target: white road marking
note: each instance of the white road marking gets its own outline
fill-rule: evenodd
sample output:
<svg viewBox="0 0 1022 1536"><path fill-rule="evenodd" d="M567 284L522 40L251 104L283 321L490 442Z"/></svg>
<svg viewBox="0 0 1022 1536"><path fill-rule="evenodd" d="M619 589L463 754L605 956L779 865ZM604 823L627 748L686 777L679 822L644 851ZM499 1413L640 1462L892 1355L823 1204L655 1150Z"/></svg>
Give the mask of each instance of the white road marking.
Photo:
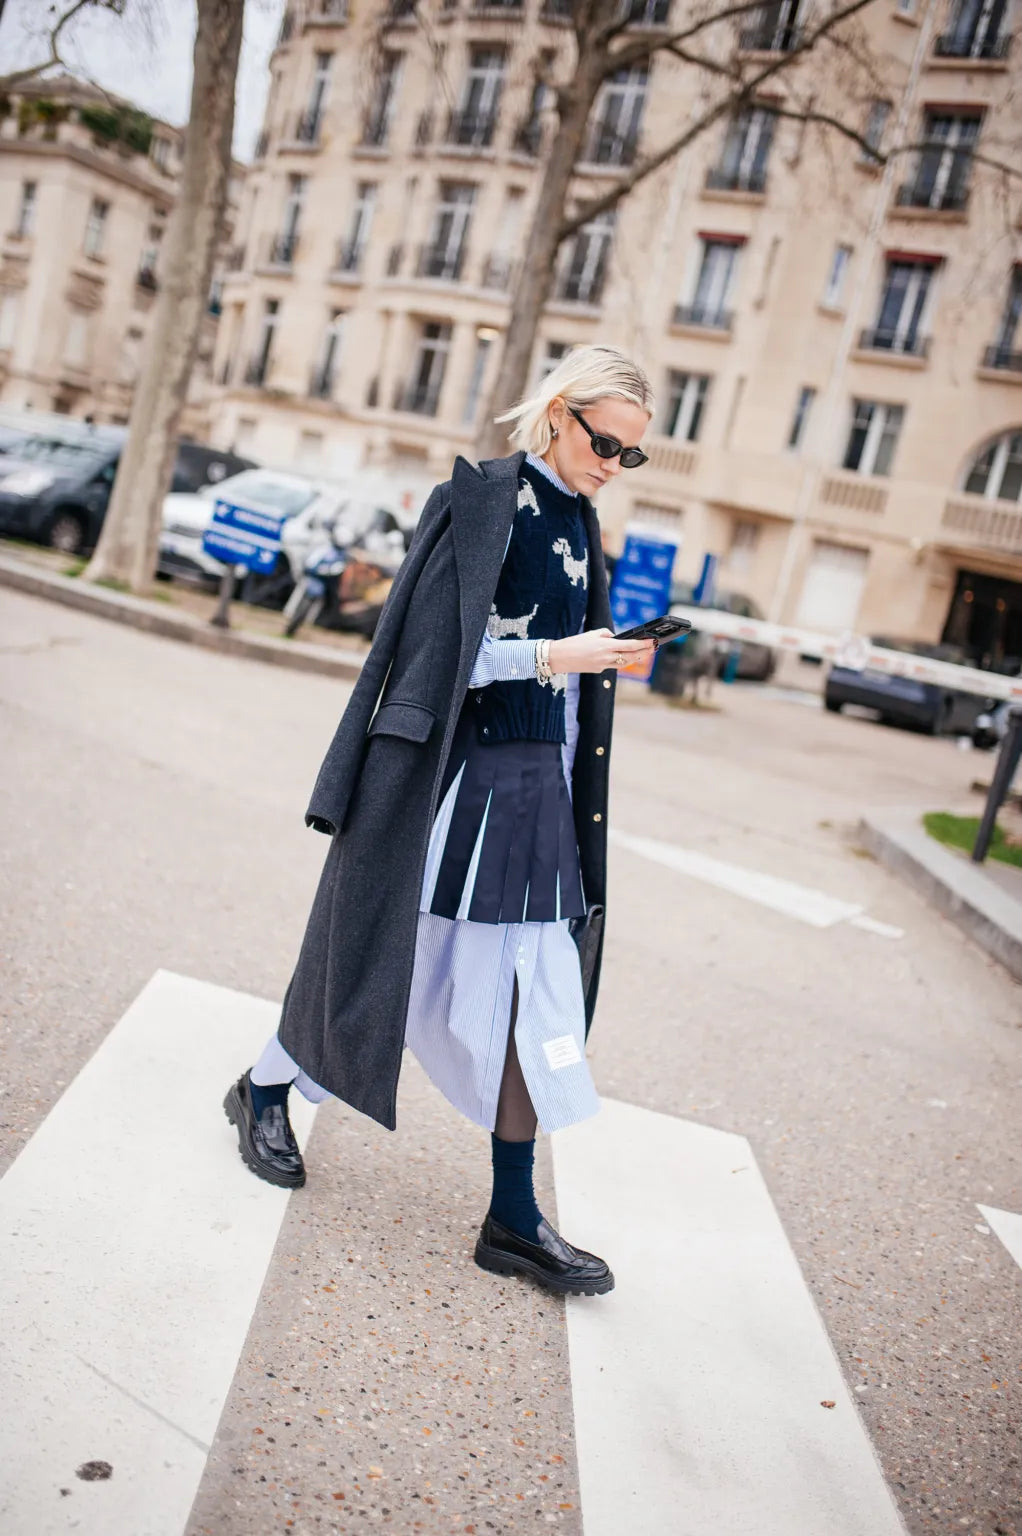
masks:
<svg viewBox="0 0 1022 1536"><path fill-rule="evenodd" d="M609 836L617 844L641 856L818 928L826 928L864 913L861 904L850 903L784 879L736 866L700 853L658 840L612 831Z"/></svg>
<svg viewBox="0 0 1022 1536"><path fill-rule="evenodd" d="M1022 1268L1022 1215L1015 1213L981 1205L976 1205L984 1218L1017 1264Z"/></svg>
<svg viewBox="0 0 1022 1536"><path fill-rule="evenodd" d="M6 1536L179 1536L184 1529L286 1208L288 1194L259 1181L242 1164L220 1102L228 1086L253 1059L279 1020L278 1004L159 971L107 1037L0 1182L0 1316L0 1370L6 1409L0 1417L0 1525ZM114 1471L107 1481L81 1482L75 1470L86 1461L107 1461ZM292 1117L303 1142L315 1112L296 1094Z"/></svg>
<svg viewBox="0 0 1022 1536"><path fill-rule="evenodd" d="M617 1288L609 1297L570 1299L567 1314L584 1536L704 1536L715 1531L733 1536L904 1536L906 1532L747 1141L742 1137L605 1099L602 1114L553 1138L559 1227L573 1240L605 1255L615 1271Z"/></svg>
<svg viewBox="0 0 1022 1536"><path fill-rule="evenodd" d="M881 937L892 939L899 939L904 937L904 930L895 926L883 923L866 915L859 915L849 919L849 925Z"/></svg>

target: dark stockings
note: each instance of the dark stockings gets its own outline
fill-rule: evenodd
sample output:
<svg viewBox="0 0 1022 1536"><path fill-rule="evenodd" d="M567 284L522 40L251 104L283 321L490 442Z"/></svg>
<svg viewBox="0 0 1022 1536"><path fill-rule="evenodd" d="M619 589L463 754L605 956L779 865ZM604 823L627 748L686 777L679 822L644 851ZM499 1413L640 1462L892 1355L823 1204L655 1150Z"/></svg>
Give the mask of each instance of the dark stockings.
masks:
<svg viewBox="0 0 1022 1536"><path fill-rule="evenodd" d="M506 1055L498 1102L495 1131L492 1137L493 1189L490 1212L498 1222L531 1241L535 1241L542 1216L536 1204L533 1186L534 1141L537 1125L537 1119L517 1054L514 1036L518 1005L517 977L515 982Z"/></svg>

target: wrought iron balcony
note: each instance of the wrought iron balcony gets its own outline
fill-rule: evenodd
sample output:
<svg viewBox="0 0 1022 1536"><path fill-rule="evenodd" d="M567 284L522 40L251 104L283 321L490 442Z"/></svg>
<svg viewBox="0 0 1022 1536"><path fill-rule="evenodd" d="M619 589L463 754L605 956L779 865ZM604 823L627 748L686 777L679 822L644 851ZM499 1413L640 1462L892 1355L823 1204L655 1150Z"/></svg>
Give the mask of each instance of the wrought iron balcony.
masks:
<svg viewBox="0 0 1022 1536"><path fill-rule="evenodd" d="M515 132L512 143L512 150L516 153L528 156L533 158L537 157L542 146L543 132L543 126L541 120L537 117L522 120Z"/></svg>
<svg viewBox="0 0 1022 1536"><path fill-rule="evenodd" d="M1011 33L1000 36L958 36L953 32L936 37L934 51L938 57L968 60L1003 60L1008 57L1011 47Z"/></svg>
<svg viewBox="0 0 1022 1536"><path fill-rule="evenodd" d="M928 354L930 338L919 334L909 334L901 337L894 331L884 328L870 328L861 331L858 345L861 350L881 351L906 356L925 358Z"/></svg>
<svg viewBox="0 0 1022 1536"><path fill-rule="evenodd" d="M749 172L731 171L720 168L712 168L706 173L705 186L707 190L741 191L761 194L765 191L766 177L765 169L754 170Z"/></svg>
<svg viewBox="0 0 1022 1536"><path fill-rule="evenodd" d="M244 375L245 384L254 387L260 387L264 385L269 372L269 359L266 355L249 360L245 368Z"/></svg>
<svg viewBox="0 0 1022 1536"><path fill-rule="evenodd" d="M440 389L437 385L416 383L397 387L394 398L394 410L430 416L435 416L438 410Z"/></svg>
<svg viewBox="0 0 1022 1536"><path fill-rule="evenodd" d="M913 207L935 211L963 211L967 206L969 195L969 187L961 185L957 186L948 185L938 199L934 200L934 188L915 182L903 184L896 193L896 202L898 206Z"/></svg>
<svg viewBox="0 0 1022 1536"><path fill-rule="evenodd" d="M685 325L730 333L733 323L733 312L718 306L712 306L701 303L685 304L676 305L673 314L673 324L678 325Z"/></svg>
<svg viewBox="0 0 1022 1536"><path fill-rule="evenodd" d="M460 280L464 258L464 243L455 248L447 245L427 245L419 248L416 270L418 276L438 279L451 282Z"/></svg>
<svg viewBox="0 0 1022 1536"><path fill-rule="evenodd" d="M326 368L321 364L316 364L310 371L308 387L308 394L311 398L320 399L332 399L335 380L334 369Z"/></svg>
<svg viewBox="0 0 1022 1536"><path fill-rule="evenodd" d="M467 111L453 111L448 118L446 137L447 143L478 148L490 147L496 127L497 117L495 113L479 113Z"/></svg>
<svg viewBox="0 0 1022 1536"><path fill-rule="evenodd" d="M601 301L605 278L605 263L601 262L592 275L577 274L570 271L561 278L555 289L555 297L559 302L579 304L596 307Z"/></svg>
<svg viewBox="0 0 1022 1536"><path fill-rule="evenodd" d="M477 14L493 13L508 14L512 16L522 15L524 9L523 0L473 0L472 11Z"/></svg>
<svg viewBox="0 0 1022 1536"><path fill-rule="evenodd" d="M357 241L340 241L337 247L333 271L345 273L355 273L359 271L365 248Z"/></svg>
<svg viewBox="0 0 1022 1536"><path fill-rule="evenodd" d="M389 249L386 267L387 275L391 277L398 276L403 262L404 248L403 244L396 244Z"/></svg>
<svg viewBox="0 0 1022 1536"><path fill-rule="evenodd" d="M434 120L432 112L422 112L417 121L415 135L415 146L424 147L431 143L434 133Z"/></svg>
<svg viewBox="0 0 1022 1536"><path fill-rule="evenodd" d="M989 369L993 369L1022 374L1022 351L1013 351L1009 347L999 344L995 344L986 348L984 352L982 366Z"/></svg>
<svg viewBox="0 0 1022 1536"><path fill-rule="evenodd" d="M322 110L312 112L304 112L298 116L294 127L293 142L311 146L318 144L323 118Z"/></svg>
<svg viewBox="0 0 1022 1536"><path fill-rule="evenodd" d="M297 252L299 241L298 233L280 233L270 238L267 249L266 264L272 266L284 268L290 268L293 264Z"/></svg>
<svg viewBox="0 0 1022 1536"><path fill-rule="evenodd" d="M491 253L484 262L482 274L482 286L487 289L504 292L510 288L514 271L514 264L507 255L499 253Z"/></svg>
<svg viewBox="0 0 1022 1536"><path fill-rule="evenodd" d="M380 148L385 147L389 131L389 123L387 113L381 110L373 110L364 121L360 143L361 147L371 147Z"/></svg>
<svg viewBox="0 0 1022 1536"><path fill-rule="evenodd" d="M580 163L590 165L629 166L633 164L638 150L638 133L621 134L607 124L597 124L590 135Z"/></svg>

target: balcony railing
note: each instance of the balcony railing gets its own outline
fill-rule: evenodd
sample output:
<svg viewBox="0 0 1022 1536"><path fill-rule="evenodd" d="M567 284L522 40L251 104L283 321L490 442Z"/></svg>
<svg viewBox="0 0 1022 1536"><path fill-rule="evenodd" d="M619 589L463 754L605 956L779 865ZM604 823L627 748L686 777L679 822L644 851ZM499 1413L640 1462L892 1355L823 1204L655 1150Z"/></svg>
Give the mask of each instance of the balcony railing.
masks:
<svg viewBox="0 0 1022 1536"><path fill-rule="evenodd" d="M357 241L340 241L337 246L333 271L344 273L355 273L359 271L365 248Z"/></svg>
<svg viewBox="0 0 1022 1536"><path fill-rule="evenodd" d="M271 237L268 243L266 257L266 264L274 267L289 268L293 265L299 242L299 237L297 233L281 233Z"/></svg>
<svg viewBox="0 0 1022 1536"><path fill-rule="evenodd" d="M254 387L260 387L264 385L269 372L269 357L259 357L250 360L247 364L244 371L244 384Z"/></svg>
<svg viewBox="0 0 1022 1536"><path fill-rule="evenodd" d="M512 143L512 150L516 153L529 156L533 158L537 157L542 146L543 128L542 123L539 118L524 119L515 131Z"/></svg>
<svg viewBox="0 0 1022 1536"><path fill-rule="evenodd" d="M953 33L938 36L934 45L934 52L939 57L955 59L986 60L1003 60L1008 57L1011 46L1011 33L1000 36L970 37L960 37Z"/></svg>
<svg viewBox="0 0 1022 1536"><path fill-rule="evenodd" d="M919 334L899 336L897 332L884 328L870 328L861 331L858 344L860 349L885 352L922 359L928 355L930 338Z"/></svg>
<svg viewBox="0 0 1022 1536"><path fill-rule="evenodd" d="M464 258L464 244L456 248L444 245L427 245L419 248L416 270L418 276L438 279L446 281L458 281L461 275Z"/></svg>
<svg viewBox="0 0 1022 1536"><path fill-rule="evenodd" d="M411 384L397 387L394 398L394 410L430 416L436 416L439 403L440 387L432 384Z"/></svg>
<svg viewBox="0 0 1022 1536"><path fill-rule="evenodd" d="M712 168L706 173L705 186L707 190L741 191L755 193L765 192L766 176L765 169L755 170L747 172L731 171L720 168Z"/></svg>
<svg viewBox="0 0 1022 1536"><path fill-rule="evenodd" d="M468 111L453 111L448 118L446 141L450 144L479 148L490 147L496 127L497 118L495 113L482 114Z"/></svg>
<svg viewBox="0 0 1022 1536"><path fill-rule="evenodd" d="M332 399L335 380L335 375L332 368L326 368L319 364L313 366L310 371L308 387L308 394L311 398L320 399Z"/></svg>
<svg viewBox="0 0 1022 1536"><path fill-rule="evenodd" d="M963 211L968 204L969 190L966 186L947 187L935 202L933 188L922 186L917 183L906 183L899 188L896 197L897 206L927 209L934 211Z"/></svg>
<svg viewBox="0 0 1022 1536"><path fill-rule="evenodd" d="M403 262L404 248L403 244L396 244L389 249L386 266L387 276L392 277L398 276Z"/></svg>
<svg viewBox="0 0 1022 1536"><path fill-rule="evenodd" d="M555 299L563 303L575 303L594 307L600 304L606 275L606 264L604 259L596 268L592 275L572 273L570 270L560 279L555 288Z"/></svg>
<svg viewBox="0 0 1022 1536"><path fill-rule="evenodd" d="M292 137L292 142L310 146L318 144L324 114L320 111L300 113L295 122Z"/></svg>
<svg viewBox="0 0 1022 1536"><path fill-rule="evenodd" d="M496 13L517 16L521 15L524 10L523 0L473 0L471 8L474 14Z"/></svg>
<svg viewBox="0 0 1022 1536"><path fill-rule="evenodd" d="M417 121L415 135L415 146L424 147L431 143L434 135L434 120L432 112L422 112Z"/></svg>
<svg viewBox="0 0 1022 1536"><path fill-rule="evenodd" d="M381 148L385 147L389 131L389 120L386 112L376 111L371 113L364 122L360 142L361 147Z"/></svg>
<svg viewBox="0 0 1022 1536"><path fill-rule="evenodd" d="M491 253L484 262L481 281L484 288L496 291L505 292L510 288L515 265L505 254Z"/></svg>
<svg viewBox="0 0 1022 1536"><path fill-rule="evenodd" d="M581 163L589 165L628 166L634 163L638 148L638 134L634 132L622 134L606 125L598 124L590 136L584 151Z"/></svg>
<svg viewBox="0 0 1022 1536"><path fill-rule="evenodd" d="M982 366L989 369L993 369L1022 374L1022 351L1014 351L1007 347L999 344L993 344L984 350Z"/></svg>
<svg viewBox="0 0 1022 1536"><path fill-rule="evenodd" d="M804 36L804 30L796 26L786 27L779 27L767 25L761 25L751 28L743 29L740 34L739 46L742 51L783 53L793 51L800 46Z"/></svg>
<svg viewBox="0 0 1022 1536"><path fill-rule="evenodd" d="M678 325L686 325L717 331L730 332L733 324L733 312L717 306L711 306L700 303L676 305L673 314L673 324Z"/></svg>

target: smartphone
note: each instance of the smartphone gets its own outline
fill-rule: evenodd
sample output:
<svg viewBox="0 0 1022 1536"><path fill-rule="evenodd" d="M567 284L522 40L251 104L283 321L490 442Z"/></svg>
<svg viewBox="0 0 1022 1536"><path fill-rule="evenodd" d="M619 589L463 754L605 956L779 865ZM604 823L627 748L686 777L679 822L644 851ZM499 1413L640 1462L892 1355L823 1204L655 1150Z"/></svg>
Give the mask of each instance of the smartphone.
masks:
<svg viewBox="0 0 1022 1536"><path fill-rule="evenodd" d="M668 614L653 619L631 629L619 633L616 638L634 640L653 639L659 644L668 642L688 633L692 627L691 621Z"/></svg>

